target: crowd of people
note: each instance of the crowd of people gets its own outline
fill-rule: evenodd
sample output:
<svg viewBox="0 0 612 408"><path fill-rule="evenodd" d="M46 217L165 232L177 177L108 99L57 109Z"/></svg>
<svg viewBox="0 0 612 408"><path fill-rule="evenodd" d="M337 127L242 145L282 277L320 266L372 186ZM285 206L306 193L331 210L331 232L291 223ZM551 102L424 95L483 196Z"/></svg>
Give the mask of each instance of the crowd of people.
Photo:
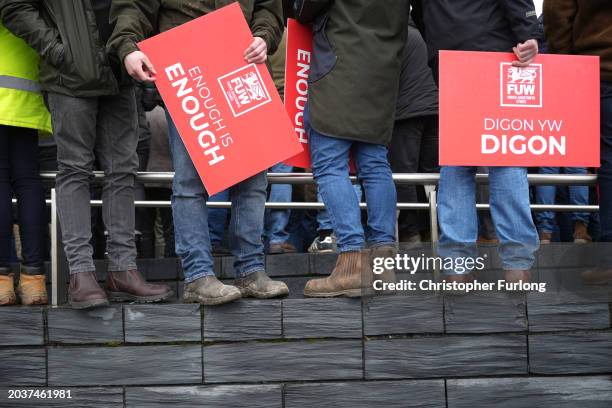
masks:
<svg viewBox="0 0 612 408"><path fill-rule="evenodd" d="M165 284L147 282L137 268L136 258L179 257L184 271L184 301L214 306L244 297L267 298L286 296L289 290L285 283L269 278L265 271L265 256L306 251L339 253L331 276L307 281L303 294L311 297L360 296L372 272L372 259L397 255L398 244L408 246L431 240L426 212L396 210L398 202L425 202L426 188L393 183L392 173L440 173L438 212L440 227L439 256L452 258L477 256L477 242L497 243L507 282L528 282L538 246L556 240L577 242L612 241L612 5L608 0L545 0L543 15L538 17L532 0L427 0L294 0L238 0L254 37L244 54L245 63L267 64L281 96L284 86L285 28L288 16L314 28L308 99L304 117L316 186L268 185L266 172L259 173L210 198L154 85L158 72L136 43L209 13L234 1L144 0L0 0L0 304L47 304L44 263L48 256L48 211L40 171L58 171L55 183L62 241L70 272L69 303L76 310L106 305L110 301L158 302L168 299L173 291ZM530 65L540 52L598 55L601 61L601 165L597 192L581 185L567 189L544 186L529 190L527 172L582 174L595 170L580 168L459 167L438 165L438 50L514 52L516 68ZM551 204L563 200L576 204L599 203L600 214L576 213L567 216L546 212L532 214L529 203ZM293 201L323 201L323 211L265 210L265 202ZM235 282L230 286L214 275L214 256L234 255ZM136 182L136 171L174 172L173 187ZM584 278L597 282L612 281L612 265L603 264ZM134 200L172 200L172 209L134 208ZM94 258L108 259L108 275L103 288L96 279ZM471 271L446 270L443 278L450 282L471 282ZM476 171L489 173L489 187L476 187ZM476 212L477 195L490 203L490 214ZM231 209L207 208L207 201L231 201ZM268 170L275 173L302 171L280 163ZM91 182L94 170L104 171L103 185L94 187ZM383 282L395 281L394 269L382 272ZM11 263L21 263L17 289ZM102 209L91 208L92 198L103 199ZM351 160L359 183L350 182ZM359 208L365 200L367 213Z"/></svg>

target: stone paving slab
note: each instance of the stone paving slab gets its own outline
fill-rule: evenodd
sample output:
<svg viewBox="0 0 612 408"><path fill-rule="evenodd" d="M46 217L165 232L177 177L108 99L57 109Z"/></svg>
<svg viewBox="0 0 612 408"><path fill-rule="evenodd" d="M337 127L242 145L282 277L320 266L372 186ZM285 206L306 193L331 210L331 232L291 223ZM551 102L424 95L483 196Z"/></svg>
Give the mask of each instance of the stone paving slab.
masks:
<svg viewBox="0 0 612 408"><path fill-rule="evenodd" d="M612 373L612 331L604 331L602 332L564 333L533 335L529 336L529 350L530 372L537 374L587 374Z"/></svg>
<svg viewBox="0 0 612 408"><path fill-rule="evenodd" d="M123 408L123 389L119 387L115 388L78 388L70 387L70 398L58 398L18 399L8 399L8 390L11 388L0 388L0 407L5 408L20 408L24 407L29 408L35 407L50 408ZM51 392L51 396L62 394L54 394L62 390L67 392L68 388L60 388L52 387L50 388L33 388L33 390L46 393Z"/></svg>
<svg viewBox="0 0 612 408"><path fill-rule="evenodd" d="M283 300L283 319L284 337L293 339L316 338L328 337L333 338L362 338L362 330L361 299L355 299L337 298L335 299L289 299Z"/></svg>
<svg viewBox="0 0 612 408"><path fill-rule="evenodd" d="M29 385L38 386L45 385L46 381L46 356L44 348L26 349L7 348L5 349L0 349L0 386L11 385Z"/></svg>
<svg viewBox="0 0 612 408"><path fill-rule="evenodd" d="M67 307L48 309L48 331L49 341L53 343L68 343L77 344L100 343L115 343L124 341L123 330L123 314L121 305L116 304L109 307L90 309L92 310L74 310Z"/></svg>
<svg viewBox="0 0 612 408"><path fill-rule="evenodd" d="M278 339L282 338L281 315L281 300L247 300L243 299L229 304L204 308L204 341L241 341L257 339Z"/></svg>
<svg viewBox="0 0 612 408"><path fill-rule="evenodd" d="M69 385L133 385L202 383L202 362L201 347L197 345L169 345L165 346L94 347L53 347L48 349L48 372L49 384L58 386Z"/></svg>
<svg viewBox="0 0 612 408"><path fill-rule="evenodd" d="M364 299L364 328L366 336L394 334L427 333L442 333L444 329L442 296L426 294L424 295L400 296L381 296Z"/></svg>
<svg viewBox="0 0 612 408"><path fill-rule="evenodd" d="M285 408L369 408L373 407L396 408L445 408L445 389L443 380L424 380L422 381L392 381L333 383L294 385L288 385L285 394Z"/></svg>
<svg viewBox="0 0 612 408"><path fill-rule="evenodd" d="M444 296L446 332L451 333L487 333L527 331L526 308L525 294L517 294L492 292L490 293L471 293L464 296Z"/></svg>
<svg viewBox="0 0 612 408"><path fill-rule="evenodd" d="M40 345L44 344L43 308L39 307L2 307L0 310L0 346L7 346Z"/></svg>
<svg viewBox="0 0 612 408"><path fill-rule="evenodd" d="M365 341L365 379L418 378L508 375L513 374L527 374L527 357L526 336L518 335L488 335L484 336L429 336L404 339L375 340Z"/></svg>
<svg viewBox="0 0 612 408"><path fill-rule="evenodd" d="M293 381L348 379L359 379L363 377L362 366L362 344L360 340L312 340L310 341L284 342L260 342L213 345L204 347L204 379L206 383L236 382Z"/></svg>
<svg viewBox="0 0 612 408"><path fill-rule="evenodd" d="M126 408L190 408L194 407L229 408L282 408L282 391L280 385L258 385L254 386L235 385L223 386L175 387L126 388Z"/></svg>
<svg viewBox="0 0 612 408"><path fill-rule="evenodd" d="M200 341L202 336L200 304L152 304L150 305L124 305L124 319L125 341L131 343L164 342Z"/></svg>
<svg viewBox="0 0 612 408"><path fill-rule="evenodd" d="M571 377L535 378L530 378L455 379L447 380L447 386L448 408L468 408L481 407L514 408L536 407L541 408L608 408L612 399L612 377Z"/></svg>

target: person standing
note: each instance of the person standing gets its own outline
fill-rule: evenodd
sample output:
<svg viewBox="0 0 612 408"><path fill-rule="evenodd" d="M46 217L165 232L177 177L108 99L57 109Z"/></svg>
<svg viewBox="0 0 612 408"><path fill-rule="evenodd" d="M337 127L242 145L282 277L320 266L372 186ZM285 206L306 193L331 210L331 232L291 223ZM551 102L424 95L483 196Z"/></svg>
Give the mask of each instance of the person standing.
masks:
<svg viewBox="0 0 612 408"><path fill-rule="evenodd" d="M22 262L19 283L17 290L21 303L25 305L44 304L48 302L43 266L47 224L44 191L39 175L38 154L38 131L50 134L52 130L49 112L44 105L40 87L38 66L39 58L35 51L22 40L11 33L0 21L0 99L0 306L15 304L17 299L14 289L14 277L8 264L12 245L13 216L12 201L13 193L18 197L18 215L22 252Z"/></svg>
<svg viewBox="0 0 612 408"><path fill-rule="evenodd" d="M167 114L171 152L175 173L173 185L172 208L175 227L176 252L181 259L185 277L184 301L212 305L230 302L241 297L271 298L288 294L288 287L283 282L273 281L265 274L264 251L262 240L267 182L266 173L262 172L247 179L230 188L230 196L232 203L232 215L229 229L231 249L236 258L234 265L236 272L235 286L224 284L215 277L206 203L208 195L169 114ZM155 81L156 71L146 55L138 49L136 43L155 33L165 31L211 12L220 7L235 2L230 0L187 2L180 0L113 0L111 20L115 28L109 43L110 49L117 54L131 76L140 81ZM244 54L246 62L261 64L267 61L267 55L275 51L281 38L283 27L281 0L239 0L240 4L255 38Z"/></svg>
<svg viewBox="0 0 612 408"><path fill-rule="evenodd" d="M402 59L402 66L399 84L400 88L393 134L389 150L389 159L392 171L396 173L439 173L438 158L438 91L428 61L426 45L420 33L411 20L408 30L407 39ZM398 219L398 237L400 244L414 245L421 242L421 232L429 229L426 218L422 212L401 210ZM397 185L398 202L414 203L425 200L424 188L412 185Z"/></svg>
<svg viewBox="0 0 612 408"><path fill-rule="evenodd" d="M537 31L538 26L536 10L532 0L426 0L411 0L415 21L423 33L428 47L430 63L437 78L438 72L438 50L514 52L517 58L512 65L522 67L529 65L538 54ZM538 235L530 212L529 189L526 167L489 167L489 176L491 213L500 244L499 249L506 280L510 282L530 281L530 269L535 261L535 252L539 246ZM477 257L478 222L475 198L476 188L475 177L476 167L445 166L441 168L438 208L441 235L439 245L439 255L444 258ZM447 280L461 282L473 279L469 273L459 274L453 270L447 270Z"/></svg>
<svg viewBox="0 0 612 408"><path fill-rule="evenodd" d="M368 288L372 272L371 257L393 257L397 251L395 233L397 196L387 155L393 129L401 66L401 56L405 44L409 12L408 0L388 0L383 2L376 0L327 1L297 0L294 4L295 15L301 23L313 23L314 36L307 106L304 113L304 121L309 137L313 173L336 234L339 257L330 277L308 281L303 292L309 297L362 296L362 289ZM351 151L355 160L357 175L364 190L368 211L367 229L362 228L359 201L349 178L349 155ZM386 279L394 279L394 273L389 270Z"/></svg>
<svg viewBox="0 0 612 408"><path fill-rule="evenodd" d="M600 56L601 78L600 90L601 128L600 150L601 164L598 175L599 184L600 222L601 231L599 240L605 243L612 242L612 2L605 0L545 0L543 8L545 32L550 52L562 54L595 55ZM601 283L612 282L612 259L607 255L600 257L599 268L583 272L583 278L587 281L593 283ZM608 253L608 244L604 244L601 252Z"/></svg>
<svg viewBox="0 0 612 408"><path fill-rule="evenodd" d="M51 115L58 152L58 174L56 182L58 211L62 230L62 238L70 270L69 303L76 309L86 308L108 304L108 299L152 302L166 299L173 293L167 285L147 283L137 269L134 233L134 183L138 162L136 151L138 138L136 101L131 80L123 76L120 64L105 51L105 44L113 29L109 22L110 0L66 0L61 2L46 0L0 0L0 15L6 27L26 42L41 55L40 76ZM109 262L105 293L97 281L90 242L91 234L90 180L96 158L105 174L103 193L103 218L108 234L107 247Z"/></svg>

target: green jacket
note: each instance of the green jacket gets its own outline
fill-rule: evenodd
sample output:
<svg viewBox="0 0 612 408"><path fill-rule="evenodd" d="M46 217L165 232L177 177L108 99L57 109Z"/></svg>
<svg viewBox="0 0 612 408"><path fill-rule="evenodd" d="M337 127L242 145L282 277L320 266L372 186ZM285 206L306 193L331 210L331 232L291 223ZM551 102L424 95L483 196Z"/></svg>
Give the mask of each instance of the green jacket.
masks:
<svg viewBox="0 0 612 408"><path fill-rule="evenodd" d="M148 37L168 30L232 3L237 0L113 0L113 5L111 9L111 23L115 25L115 29L109 41L109 48L118 55L121 61L131 52L138 50L136 43ZM274 53L281 39L283 28L282 0L239 0L240 5L253 34L264 39L267 45L269 55Z"/></svg>
<svg viewBox="0 0 612 408"><path fill-rule="evenodd" d="M388 144L391 140L397 101L403 49L406 39L409 11L408 0L296 0L295 11L297 19L304 23L313 22L313 51L309 81L308 103L312 127L320 133L332 137L378 144Z"/></svg>
<svg viewBox="0 0 612 408"><path fill-rule="evenodd" d="M35 51L27 45L24 41L10 33L0 21L0 65L0 125L37 129L47 133L52 133L50 114L45 106L40 90L38 66L39 57Z"/></svg>
<svg viewBox="0 0 612 408"><path fill-rule="evenodd" d="M89 97L116 94L120 87L111 67L111 62L99 37L95 15L90 0L0 0L0 17L9 30L26 41L41 56L40 71L40 79L43 90L78 97ZM118 60L114 62L117 71L121 72Z"/></svg>

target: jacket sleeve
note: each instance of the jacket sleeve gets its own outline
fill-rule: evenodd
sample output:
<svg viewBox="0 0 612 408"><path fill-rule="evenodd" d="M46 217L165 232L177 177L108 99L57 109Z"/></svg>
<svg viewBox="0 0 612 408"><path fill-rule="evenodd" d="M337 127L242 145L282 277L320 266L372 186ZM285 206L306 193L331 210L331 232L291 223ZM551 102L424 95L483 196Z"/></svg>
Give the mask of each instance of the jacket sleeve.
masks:
<svg viewBox="0 0 612 408"><path fill-rule="evenodd" d="M50 25L43 19L40 12L40 8L44 6L40 0L0 0L0 18L7 29L17 36L21 38L43 58L52 65L57 66L61 64L64 56L64 49L58 29Z"/></svg>
<svg viewBox="0 0 612 408"><path fill-rule="evenodd" d="M312 23L314 19L324 12L333 2L333 0L295 0L294 5L294 14L296 18L299 22L303 24Z"/></svg>
<svg viewBox="0 0 612 408"><path fill-rule="evenodd" d="M284 28L282 6L282 0L255 0L253 18L251 25L251 30L254 36L263 38L267 46L267 54L273 54L276 50L281 40Z"/></svg>
<svg viewBox="0 0 612 408"><path fill-rule="evenodd" d="M574 22L574 19L577 13L578 7L576 0L545 0L543 9L545 33L550 52L566 54L571 53L573 49L573 39L572 35Z"/></svg>
<svg viewBox="0 0 612 408"><path fill-rule="evenodd" d="M157 32L158 15L161 3L161 0L113 0L110 12L110 21L115 27L108 44L109 50L117 55L122 62L127 55L134 51L138 50L137 43L143 40Z"/></svg>
<svg viewBox="0 0 612 408"><path fill-rule="evenodd" d="M505 12L506 18L508 19L511 28L519 42L524 42L528 40L537 38L537 29L538 25L537 20L537 13L534 5L533 0L498 0L500 5Z"/></svg>

